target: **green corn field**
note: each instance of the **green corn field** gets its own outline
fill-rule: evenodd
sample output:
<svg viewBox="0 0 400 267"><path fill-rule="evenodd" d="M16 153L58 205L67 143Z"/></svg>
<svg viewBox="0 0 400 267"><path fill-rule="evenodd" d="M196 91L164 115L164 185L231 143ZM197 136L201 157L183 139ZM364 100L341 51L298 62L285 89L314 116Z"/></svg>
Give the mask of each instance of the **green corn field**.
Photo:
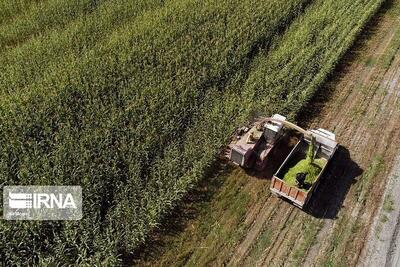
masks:
<svg viewBox="0 0 400 267"><path fill-rule="evenodd" d="M15 1L3 0L0 5L0 184L5 185L81 185L83 190L83 219L78 221L0 221L0 261L6 265L61 264L102 265L117 265L128 261L130 255L192 187L210 171L218 154L230 138L235 127L258 114L269 115L274 112L287 114L292 120L320 87L355 40L363 27L379 8L383 0L219 0L137 0L129 2L120 0L38 1Z"/></svg>

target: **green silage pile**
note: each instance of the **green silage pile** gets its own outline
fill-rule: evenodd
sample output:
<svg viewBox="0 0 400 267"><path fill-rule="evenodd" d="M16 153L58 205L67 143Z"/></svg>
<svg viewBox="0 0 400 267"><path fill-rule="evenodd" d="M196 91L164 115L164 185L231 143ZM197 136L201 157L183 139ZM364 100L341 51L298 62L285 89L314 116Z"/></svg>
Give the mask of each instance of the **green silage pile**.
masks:
<svg viewBox="0 0 400 267"><path fill-rule="evenodd" d="M289 169L287 173L285 174L284 179L288 184L292 186L296 186L300 187L303 186L306 190L311 187L316 180L317 180L318 176L325 165L327 161L323 158L315 159L315 149L314 142L311 142L308 148L307 153L305 159L299 161L296 165ZM299 174L304 174L305 176L304 185L300 185L295 177Z"/></svg>
<svg viewBox="0 0 400 267"><path fill-rule="evenodd" d="M326 160L322 158L321 159L317 159L312 162L311 162L307 159L302 160L297 163L296 165L289 169L289 171L285 174L284 179L285 182L292 186L297 186L296 175L299 173L305 173L306 175L305 184L307 184L312 185L316 180L317 179L320 172L325 165L326 164Z"/></svg>

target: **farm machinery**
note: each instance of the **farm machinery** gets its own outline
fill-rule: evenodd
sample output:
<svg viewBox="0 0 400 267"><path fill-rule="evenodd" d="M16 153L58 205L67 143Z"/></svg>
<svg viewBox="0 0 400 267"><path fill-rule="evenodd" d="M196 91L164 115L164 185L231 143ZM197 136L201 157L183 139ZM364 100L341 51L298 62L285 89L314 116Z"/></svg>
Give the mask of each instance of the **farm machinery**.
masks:
<svg viewBox="0 0 400 267"><path fill-rule="evenodd" d="M254 123L248 127L242 127L238 129L231 143L229 144L226 156L232 163L245 169L255 171L261 173L271 165L278 166L277 170L272 177L270 189L274 194L288 200L300 208L304 208L319 185L320 179L338 147L335 136L332 132L322 129L305 130L298 126L286 120L284 116L276 114L269 118L260 118Z"/></svg>

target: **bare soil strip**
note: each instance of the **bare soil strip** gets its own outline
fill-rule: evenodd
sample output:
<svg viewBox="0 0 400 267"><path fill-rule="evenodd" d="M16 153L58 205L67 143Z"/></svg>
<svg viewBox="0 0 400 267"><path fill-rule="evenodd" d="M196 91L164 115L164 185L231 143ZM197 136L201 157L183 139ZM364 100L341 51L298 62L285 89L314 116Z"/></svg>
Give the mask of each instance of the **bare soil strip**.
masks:
<svg viewBox="0 0 400 267"><path fill-rule="evenodd" d="M400 266L400 195L397 193L400 192L400 157L397 158L395 166L390 174L388 183L386 187L385 194L380 208L372 226L372 230L369 235L367 245L363 252L360 263L361 266Z"/></svg>

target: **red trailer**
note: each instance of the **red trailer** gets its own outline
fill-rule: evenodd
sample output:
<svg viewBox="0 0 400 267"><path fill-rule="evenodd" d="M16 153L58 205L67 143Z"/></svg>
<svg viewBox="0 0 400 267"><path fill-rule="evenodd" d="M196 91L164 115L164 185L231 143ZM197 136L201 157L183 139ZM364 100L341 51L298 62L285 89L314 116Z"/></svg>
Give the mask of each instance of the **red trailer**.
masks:
<svg viewBox="0 0 400 267"><path fill-rule="evenodd" d="M298 143L287 157L272 179L270 188L273 193L290 201L299 208L304 208L319 185L321 178L329 163L337 149L338 145L335 139L335 135L327 130L321 129L311 130L310 135L300 139ZM310 188L304 189L287 183L284 179L286 173L301 160L306 158L306 154L312 138L314 138L316 147L315 152L315 158L326 161L317 178Z"/></svg>

